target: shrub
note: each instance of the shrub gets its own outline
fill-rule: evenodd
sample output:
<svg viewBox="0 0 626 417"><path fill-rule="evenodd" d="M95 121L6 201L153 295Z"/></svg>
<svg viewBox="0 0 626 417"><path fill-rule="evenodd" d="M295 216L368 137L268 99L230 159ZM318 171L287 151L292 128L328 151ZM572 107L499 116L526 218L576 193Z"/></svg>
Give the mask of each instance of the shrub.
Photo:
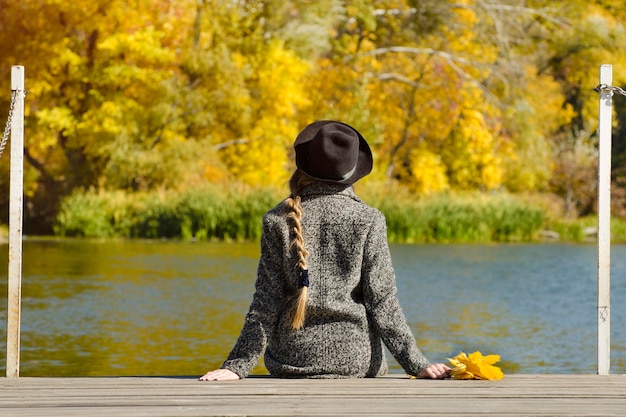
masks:
<svg viewBox="0 0 626 417"><path fill-rule="evenodd" d="M465 196L445 194L417 200L411 203L388 200L378 206L387 218L390 242L482 242L520 240L531 240L536 232L541 228L544 218L542 209L531 206L527 206L507 195L484 195L478 194Z"/></svg>
<svg viewBox="0 0 626 417"><path fill-rule="evenodd" d="M111 237L116 235L115 229L108 216L106 208L106 200L96 193L79 190L73 193L62 201L54 229L55 234L62 236L106 237Z"/></svg>
<svg viewBox="0 0 626 417"><path fill-rule="evenodd" d="M241 189L226 191L211 187L180 192L126 194L122 192L113 192L77 191L63 201L54 228L55 234L62 236L101 237L164 238L235 240L255 240L260 237L262 215L278 201L274 193L268 190L258 189L251 190Z"/></svg>

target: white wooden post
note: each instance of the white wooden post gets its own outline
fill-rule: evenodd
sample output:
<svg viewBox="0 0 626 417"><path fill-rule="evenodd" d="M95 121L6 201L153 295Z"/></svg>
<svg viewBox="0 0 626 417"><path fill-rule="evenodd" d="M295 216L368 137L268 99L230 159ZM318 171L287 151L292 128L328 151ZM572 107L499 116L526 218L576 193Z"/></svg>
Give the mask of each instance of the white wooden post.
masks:
<svg viewBox="0 0 626 417"><path fill-rule="evenodd" d="M607 376L610 372L610 247L611 243L610 228L611 151L612 128L611 124L612 112L612 99L613 91L609 89L600 89L599 106L599 156L598 179L598 270L597 283L597 318L598 322L597 359L597 374ZM612 65L600 65L600 85L612 86Z"/></svg>
<svg viewBox="0 0 626 417"><path fill-rule="evenodd" d="M22 261L23 191L24 119L24 83L25 75L23 66L12 66L12 73L11 87L15 94L15 101L11 120L10 155L10 182L9 205L9 245L8 268L8 299L7 322L7 348L6 377L11 378L19 378L20 342L21 292Z"/></svg>

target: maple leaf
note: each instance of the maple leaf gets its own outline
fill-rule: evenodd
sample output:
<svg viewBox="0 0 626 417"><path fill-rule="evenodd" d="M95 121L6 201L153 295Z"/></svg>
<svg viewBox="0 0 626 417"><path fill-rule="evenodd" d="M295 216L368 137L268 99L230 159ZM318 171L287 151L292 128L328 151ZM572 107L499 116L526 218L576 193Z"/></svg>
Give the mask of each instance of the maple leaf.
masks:
<svg viewBox="0 0 626 417"><path fill-rule="evenodd" d="M453 358L447 358L452 366L451 375L452 379L470 379L493 380L498 380L503 379L504 375L501 369L493 364L500 360L500 355L491 355L483 356L479 350L468 355L462 351Z"/></svg>

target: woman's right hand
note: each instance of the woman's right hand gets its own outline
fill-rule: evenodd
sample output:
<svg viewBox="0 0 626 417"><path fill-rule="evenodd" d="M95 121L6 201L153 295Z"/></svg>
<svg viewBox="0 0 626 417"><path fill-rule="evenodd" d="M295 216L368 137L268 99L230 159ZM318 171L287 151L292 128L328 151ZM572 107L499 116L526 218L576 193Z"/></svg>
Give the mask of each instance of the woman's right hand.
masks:
<svg viewBox="0 0 626 417"><path fill-rule="evenodd" d="M240 379L237 374L227 369L219 369L207 372L207 373L198 379L201 381L217 381L236 380Z"/></svg>
<svg viewBox="0 0 626 417"><path fill-rule="evenodd" d="M445 364L439 363L435 363L430 365L421 371L417 376L419 378L442 379L450 377L450 372L451 368Z"/></svg>

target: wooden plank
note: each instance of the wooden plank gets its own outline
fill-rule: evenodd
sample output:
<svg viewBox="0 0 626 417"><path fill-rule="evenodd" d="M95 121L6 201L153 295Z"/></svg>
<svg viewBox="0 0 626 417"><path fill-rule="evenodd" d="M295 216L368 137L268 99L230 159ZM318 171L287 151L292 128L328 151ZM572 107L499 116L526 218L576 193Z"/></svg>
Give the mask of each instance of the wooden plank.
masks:
<svg viewBox="0 0 626 417"><path fill-rule="evenodd" d="M126 417L149 416L267 416L331 416L398 416L405 415L458 416L491 415L514 416L524 415L545 416L626 415L626 375L601 376L597 375L510 375L501 381L411 380L403 376L393 376L371 379L337 380L288 380L263 377L254 377L239 381L217 382L201 382L194 378L155 378L38 378L0 379L0 416L103 416Z"/></svg>

